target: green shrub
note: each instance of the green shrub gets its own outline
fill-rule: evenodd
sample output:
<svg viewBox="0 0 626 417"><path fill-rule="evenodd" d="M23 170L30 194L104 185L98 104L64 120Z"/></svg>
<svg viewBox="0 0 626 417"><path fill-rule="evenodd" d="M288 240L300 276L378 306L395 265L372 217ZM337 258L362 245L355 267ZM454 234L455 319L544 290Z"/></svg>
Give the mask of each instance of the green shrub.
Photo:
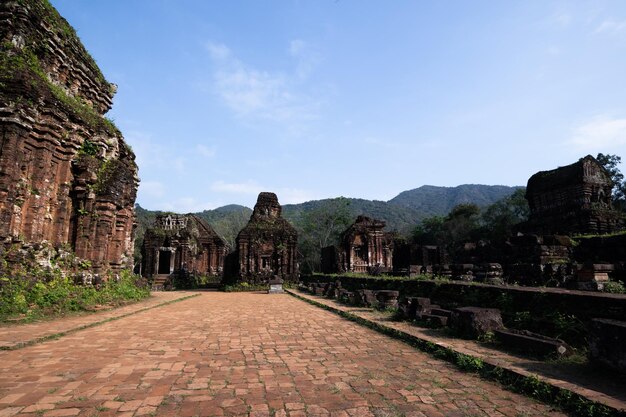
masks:
<svg viewBox="0 0 626 417"><path fill-rule="evenodd" d="M99 288L88 285L76 285L68 278L61 275L60 271L56 270L49 277L49 272L37 275L17 275L11 278L5 277L0 277L0 321L16 316L29 319L51 315L59 315L69 312L85 310L97 305L117 304L127 301L136 301L150 296L149 290L139 277L134 275L128 271L122 271L118 279L110 279Z"/></svg>
<svg viewBox="0 0 626 417"><path fill-rule="evenodd" d="M622 282L616 281L612 281L608 282L604 285L603 292L619 294L625 294L626 292L626 288Z"/></svg>

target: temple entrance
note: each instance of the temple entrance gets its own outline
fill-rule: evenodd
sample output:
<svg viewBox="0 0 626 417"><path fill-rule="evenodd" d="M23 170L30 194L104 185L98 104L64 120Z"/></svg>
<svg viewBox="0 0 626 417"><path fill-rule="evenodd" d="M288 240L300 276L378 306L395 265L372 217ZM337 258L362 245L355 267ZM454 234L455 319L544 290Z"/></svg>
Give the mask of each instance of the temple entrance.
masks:
<svg viewBox="0 0 626 417"><path fill-rule="evenodd" d="M170 251L166 251L160 250L159 255L158 274L170 274L171 256L172 252Z"/></svg>

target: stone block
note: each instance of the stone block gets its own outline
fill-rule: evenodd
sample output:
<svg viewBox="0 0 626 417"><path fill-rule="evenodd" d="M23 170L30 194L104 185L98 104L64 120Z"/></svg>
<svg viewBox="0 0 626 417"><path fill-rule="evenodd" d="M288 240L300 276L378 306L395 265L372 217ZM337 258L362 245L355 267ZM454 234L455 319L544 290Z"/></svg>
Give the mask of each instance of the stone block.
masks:
<svg viewBox="0 0 626 417"><path fill-rule="evenodd" d="M605 365L622 373L626 373L626 322L622 321L606 319L592 319L590 325L589 341L590 359L593 361Z"/></svg>
<svg viewBox="0 0 626 417"><path fill-rule="evenodd" d="M433 327L444 327L447 325L449 318L445 316L442 316L434 314L422 314L421 318L424 321L430 326Z"/></svg>
<svg viewBox="0 0 626 417"><path fill-rule="evenodd" d="M453 311L440 308L438 305L431 305L431 307L429 310L429 314L447 317L448 318L450 318L452 314L452 312Z"/></svg>
<svg viewBox="0 0 626 417"><path fill-rule="evenodd" d="M609 282L609 272L614 271L614 266L611 264L586 264L576 271L576 288L582 290L596 290L601 291L606 283Z"/></svg>
<svg viewBox="0 0 626 417"><path fill-rule="evenodd" d="M401 315L403 319L408 320L415 320L418 307L419 299L427 300L429 306L431 301L427 298L425 299L418 297L404 297L399 301L398 308Z"/></svg>
<svg viewBox="0 0 626 417"><path fill-rule="evenodd" d="M357 304L367 307L375 307L378 303L377 299L376 299L374 291L370 290L361 290L357 291Z"/></svg>
<svg viewBox="0 0 626 417"><path fill-rule="evenodd" d="M461 336L471 338L477 338L487 333L504 327L502 321L500 310L496 309L475 307L461 307L453 310L451 316L451 327L455 329Z"/></svg>
<svg viewBox="0 0 626 417"><path fill-rule="evenodd" d="M378 308L382 310L389 309L393 309L398 308L398 303L399 291L387 290L376 291L376 297L378 301Z"/></svg>
<svg viewBox="0 0 626 417"><path fill-rule="evenodd" d="M284 282L280 277L276 276L268 282L269 286L268 293L271 294L280 294L284 293L283 284Z"/></svg>
<svg viewBox="0 0 626 417"><path fill-rule="evenodd" d="M563 341L559 339L552 338L528 331L524 330L504 329L496 329L494 332L497 338L507 347L533 355L541 357L546 356L568 356L573 352L572 348Z"/></svg>

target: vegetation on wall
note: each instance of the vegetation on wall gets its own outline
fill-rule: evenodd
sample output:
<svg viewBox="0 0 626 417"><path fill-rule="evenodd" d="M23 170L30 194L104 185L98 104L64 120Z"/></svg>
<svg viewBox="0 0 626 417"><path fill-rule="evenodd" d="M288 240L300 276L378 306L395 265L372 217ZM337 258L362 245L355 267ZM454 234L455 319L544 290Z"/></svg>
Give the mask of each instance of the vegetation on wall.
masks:
<svg viewBox="0 0 626 417"><path fill-rule="evenodd" d="M50 57L51 50L48 46L46 40L36 30L28 32L23 46L9 41L3 42L1 46L0 63L0 87L7 92L11 86L20 86L19 96L32 103L43 100L61 108L95 130L103 130L112 135L120 135L119 131L111 120L99 114L92 105L79 96L71 95L61 86L51 80L47 73L45 63ZM39 17L46 27L50 28L57 36L55 40L77 54L82 62L87 64L92 79L109 90L112 86L107 82L93 59L84 48L72 28L46 0L29 1L29 6L34 8L34 15Z"/></svg>
<svg viewBox="0 0 626 417"><path fill-rule="evenodd" d="M138 300L149 296L149 291L142 279L128 271L121 271L119 277L112 277L96 286L92 285L77 285L72 277L87 274L91 266L88 261L78 259L71 252L61 251L51 257L45 266L35 259L43 254L55 252L40 251L38 254L13 247L7 250L4 255L13 259L11 266L3 259L0 274L0 321L11 319L31 319L88 310L98 305L117 305L124 302Z"/></svg>

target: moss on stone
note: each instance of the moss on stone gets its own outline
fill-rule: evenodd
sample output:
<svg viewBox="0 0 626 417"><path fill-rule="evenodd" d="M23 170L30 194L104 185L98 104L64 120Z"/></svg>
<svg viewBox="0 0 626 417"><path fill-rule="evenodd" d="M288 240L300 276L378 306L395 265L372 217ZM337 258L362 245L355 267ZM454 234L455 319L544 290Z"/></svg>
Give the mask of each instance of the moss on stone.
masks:
<svg viewBox="0 0 626 417"><path fill-rule="evenodd" d="M52 82L46 73L41 61L46 59L49 52L44 46L44 39L39 39L35 32L30 32L24 46L20 48L9 41L2 42L0 57L0 86L5 94L12 90L14 96L20 97L25 95L26 100L40 98L58 105L66 111L95 130L103 130L112 135L120 135L120 131L111 120L102 116L89 104L80 97L70 95L61 87ZM63 44L71 44L74 50L78 50L79 56L92 72L96 83L106 86L108 92L111 87L104 77L93 59L84 48L72 27L58 13L47 0L30 0L19 3L31 9L33 14L48 24L52 28Z"/></svg>

